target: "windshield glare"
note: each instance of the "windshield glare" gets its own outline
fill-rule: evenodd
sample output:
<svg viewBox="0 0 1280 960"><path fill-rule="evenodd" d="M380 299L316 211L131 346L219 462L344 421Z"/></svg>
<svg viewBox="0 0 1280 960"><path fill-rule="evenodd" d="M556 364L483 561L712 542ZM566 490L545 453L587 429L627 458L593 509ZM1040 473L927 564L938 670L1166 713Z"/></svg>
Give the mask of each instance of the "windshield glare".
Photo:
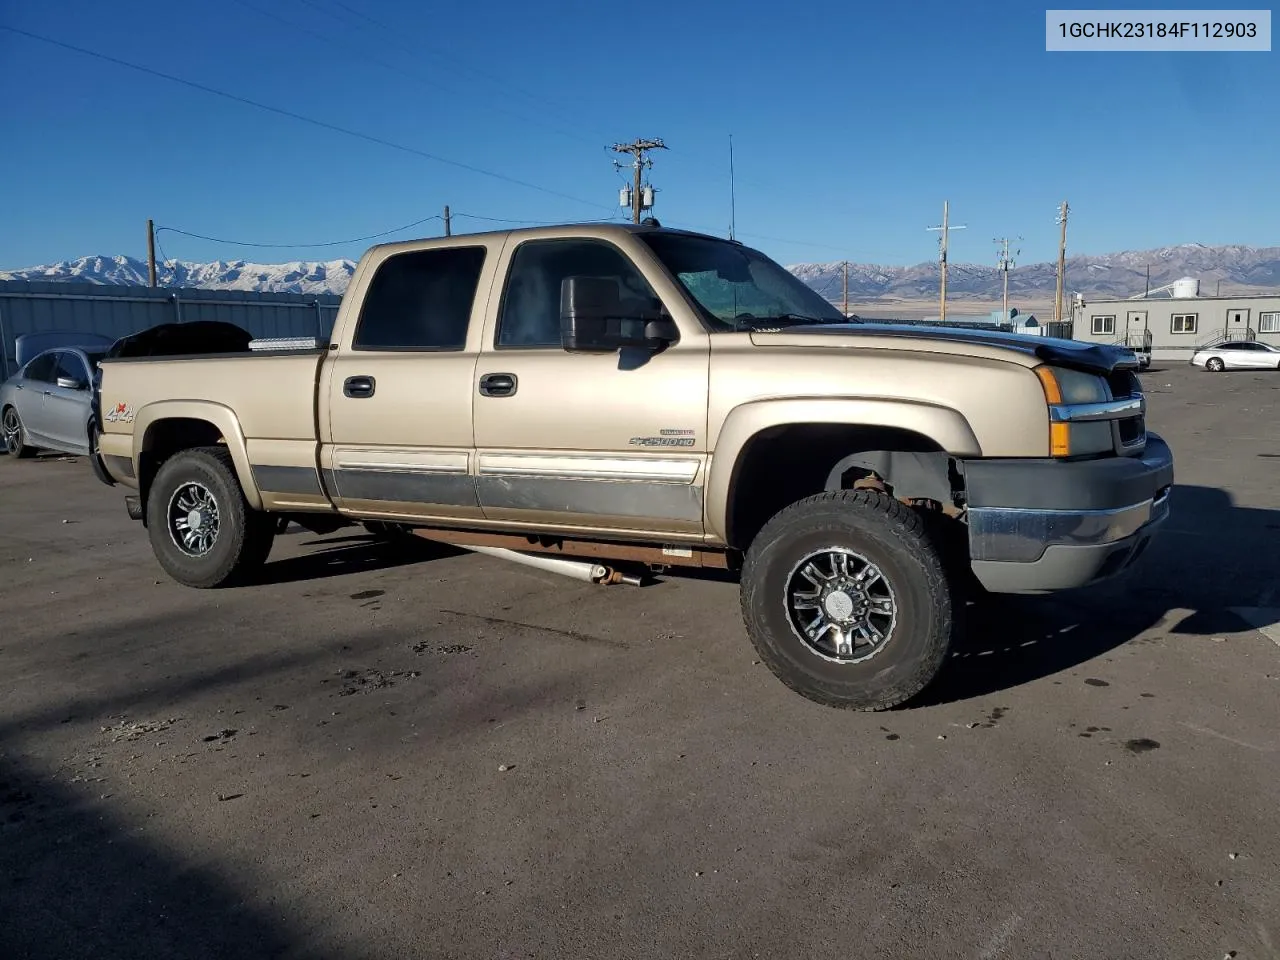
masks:
<svg viewBox="0 0 1280 960"><path fill-rule="evenodd" d="M770 318L781 318L788 324L844 322L844 316L826 300L781 266L758 252L727 241L669 233L639 235L695 301L714 330L727 331L746 329Z"/></svg>

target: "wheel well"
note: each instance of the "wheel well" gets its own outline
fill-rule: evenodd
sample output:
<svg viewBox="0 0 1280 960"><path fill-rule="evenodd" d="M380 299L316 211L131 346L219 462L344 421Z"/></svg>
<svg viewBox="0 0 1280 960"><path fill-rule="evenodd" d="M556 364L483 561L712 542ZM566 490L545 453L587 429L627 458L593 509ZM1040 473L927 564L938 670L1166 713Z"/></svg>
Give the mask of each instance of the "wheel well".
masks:
<svg viewBox="0 0 1280 960"><path fill-rule="evenodd" d="M224 442L222 431L209 421L192 418L169 418L157 421L149 426L144 436L138 467L139 494L144 505L151 482L165 461L183 450L196 447L213 446Z"/></svg>
<svg viewBox="0 0 1280 960"><path fill-rule="evenodd" d="M951 486L946 454L936 442L922 434L900 428L835 424L792 424L763 430L750 439L737 460L731 479L726 522L729 545L744 550L767 521L783 507L826 489L841 489L874 472L891 483L892 478L873 466L886 460L891 463L893 454L937 454L936 463L920 458L930 472L941 470L942 479L933 485Z"/></svg>

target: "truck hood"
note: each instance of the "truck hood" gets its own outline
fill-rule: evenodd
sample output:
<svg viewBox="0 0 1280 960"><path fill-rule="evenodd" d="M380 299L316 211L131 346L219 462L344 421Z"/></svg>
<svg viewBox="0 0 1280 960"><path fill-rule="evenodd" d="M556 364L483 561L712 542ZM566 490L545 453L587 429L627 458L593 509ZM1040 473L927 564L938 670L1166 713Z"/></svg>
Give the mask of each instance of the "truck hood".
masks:
<svg viewBox="0 0 1280 960"><path fill-rule="evenodd" d="M1124 347L988 330L889 324L851 323L787 327L774 330L761 329L751 332L751 341L758 346L780 345L784 346L848 348L886 348L987 356L993 351L1013 352L1032 362L1038 361L1106 374L1118 369L1138 369L1138 359L1133 351Z"/></svg>

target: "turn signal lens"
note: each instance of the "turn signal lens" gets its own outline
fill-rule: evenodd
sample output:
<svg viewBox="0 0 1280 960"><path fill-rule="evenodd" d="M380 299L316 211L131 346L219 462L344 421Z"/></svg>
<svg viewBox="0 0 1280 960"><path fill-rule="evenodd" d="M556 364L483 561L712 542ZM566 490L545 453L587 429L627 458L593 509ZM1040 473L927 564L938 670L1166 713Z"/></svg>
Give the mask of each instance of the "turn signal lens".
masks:
<svg viewBox="0 0 1280 960"><path fill-rule="evenodd" d="M1063 422L1051 422L1050 427L1050 456L1055 457L1065 457L1071 455L1070 442L1070 424Z"/></svg>
<svg viewBox="0 0 1280 960"><path fill-rule="evenodd" d="M1063 403L1062 394L1057 379L1054 374L1053 368L1048 366L1038 366L1033 369L1042 384L1046 399L1049 404L1059 404Z"/></svg>

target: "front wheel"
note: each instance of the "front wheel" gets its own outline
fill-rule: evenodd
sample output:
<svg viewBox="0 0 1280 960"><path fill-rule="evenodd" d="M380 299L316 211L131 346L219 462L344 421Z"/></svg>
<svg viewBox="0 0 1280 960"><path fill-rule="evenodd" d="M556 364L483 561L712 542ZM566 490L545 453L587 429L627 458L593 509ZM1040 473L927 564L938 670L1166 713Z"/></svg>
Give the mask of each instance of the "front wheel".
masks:
<svg viewBox="0 0 1280 960"><path fill-rule="evenodd" d="M153 550L162 568L171 578L184 585L199 588L213 588L247 580L264 564L273 543L276 525L272 515L251 510L245 498L228 451L220 446L189 449L174 455L161 466L149 489L146 506L148 531Z"/></svg>
<svg viewBox="0 0 1280 960"><path fill-rule="evenodd" d="M7 407L0 418L0 437L8 454L17 458L28 458L35 455L36 450L25 442L25 431L20 417L15 407Z"/></svg>
<svg viewBox="0 0 1280 960"><path fill-rule="evenodd" d="M1215 357L1209 359L1206 363L1206 369L1211 372L1222 372L1225 367L1224 361L1220 358Z"/></svg>
<svg viewBox="0 0 1280 960"><path fill-rule="evenodd" d="M763 662L783 683L807 698L824 705L861 710L884 710L905 702L923 690L941 669L953 633L951 592L942 560L918 514L901 502L874 490L841 490L813 496L784 509L768 522L747 551L742 573L742 607L747 631Z"/></svg>

